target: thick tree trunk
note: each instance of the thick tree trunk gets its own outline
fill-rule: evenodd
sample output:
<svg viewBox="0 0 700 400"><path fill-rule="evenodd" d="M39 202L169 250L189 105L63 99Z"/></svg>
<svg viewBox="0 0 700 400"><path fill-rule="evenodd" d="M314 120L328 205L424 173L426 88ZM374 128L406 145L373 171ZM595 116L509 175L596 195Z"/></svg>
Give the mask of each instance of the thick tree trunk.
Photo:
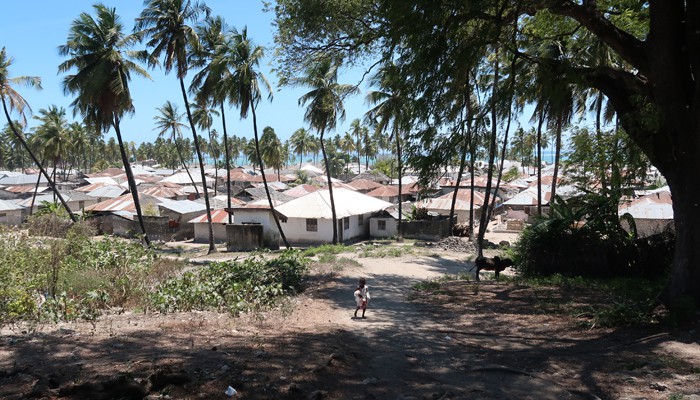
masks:
<svg viewBox="0 0 700 400"><path fill-rule="evenodd" d="M559 167L560 160L561 146L561 137L563 126L563 119L561 115L557 116L555 137L555 154L553 176L551 188L551 192L550 203L555 200Z"/></svg>
<svg viewBox="0 0 700 400"><path fill-rule="evenodd" d="M209 201L208 191L202 156L198 138L190 109L183 78L179 78L181 90L189 122L193 135L194 145L199 163L201 179L202 180L208 224L209 236L209 246L208 253L214 253L216 250L214 239L213 226L211 214L210 199Z"/></svg>
<svg viewBox="0 0 700 400"><path fill-rule="evenodd" d="M542 127L544 120L544 111L540 110L538 118L537 137L537 186L538 184L537 193L537 215L540 216L542 215L542 176L541 172L542 168Z"/></svg>
<svg viewBox="0 0 700 400"><path fill-rule="evenodd" d="M402 216L402 164L401 143L399 131L396 125L396 121L394 121L394 134L396 142L397 153L398 167L398 213L397 238L398 243L403 241Z"/></svg>

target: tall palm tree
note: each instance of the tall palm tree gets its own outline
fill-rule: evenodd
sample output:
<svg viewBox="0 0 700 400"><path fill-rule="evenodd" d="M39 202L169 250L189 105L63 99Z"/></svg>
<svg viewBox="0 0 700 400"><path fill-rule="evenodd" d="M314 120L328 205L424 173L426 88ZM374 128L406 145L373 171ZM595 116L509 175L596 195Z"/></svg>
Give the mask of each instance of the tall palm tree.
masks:
<svg viewBox="0 0 700 400"><path fill-rule="evenodd" d="M143 219L136 183L131 169L126 146L122 139L120 121L125 114L134 114L134 109L129 86L129 81L132 74L150 78L146 71L130 59L145 61L147 54L142 51L129 50L139 39L133 35L126 35L115 9L98 4L93 6L96 18L85 12L72 22L66 44L59 47L59 53L70 58L59 65L59 72L66 73L75 69L77 73L67 75L63 82L64 92L77 95L72 104L76 113L80 113L97 131L106 132L110 127L114 128L119 144L119 149L136 210L144 241L147 246L150 244Z"/></svg>
<svg viewBox="0 0 700 400"><path fill-rule="evenodd" d="M193 78L190 87L190 92L195 95L198 103L210 103L219 107L220 114L222 118L223 136L223 143L226 163L227 207L231 209L231 153L234 148L239 149L235 154L234 160L240 152L240 145L235 137L229 142L224 103L228 101L229 105L238 104L235 95L235 85L232 72L239 60L238 53L233 39L235 35L230 30L221 16L206 17L204 24L196 28L199 36L201 45L192 57L193 65L202 68ZM229 223L232 223L231 215L229 212Z"/></svg>
<svg viewBox="0 0 700 400"><path fill-rule="evenodd" d="M299 169L301 169L304 154L308 154L311 150L313 146L312 139L309 134L307 130L303 128L299 128L294 132L290 138L291 149L294 153L298 155L299 159Z"/></svg>
<svg viewBox="0 0 700 400"><path fill-rule="evenodd" d="M367 96L367 103L375 106L367 112L367 118L376 125L377 132L385 132L391 126L392 132L389 138L395 140L398 171L398 194L399 198L398 211L399 217L397 231L397 241L403 241L402 220L402 173L401 130L406 129L409 118L409 101L402 93L400 76L396 67L392 65L386 65L371 79L371 85L377 87L379 90L369 92Z"/></svg>
<svg viewBox="0 0 700 400"><path fill-rule="evenodd" d="M294 85L310 88L311 90L299 98L299 105L303 106L309 103L303 119L319 133L320 145L325 166L332 214L333 234L332 244L338 244L338 236L337 219L332 187L331 172L324 144L324 135L326 131L335 129L338 120L345 120L344 100L347 96L359 92L356 86L345 84L338 84L337 79L338 64L329 58L325 58L305 69L305 76L297 78L292 81Z"/></svg>
<svg viewBox="0 0 700 400"><path fill-rule="evenodd" d="M240 33L234 32L234 41L238 62L232 72L231 80L234 84L231 96L236 99L236 102L240 108L240 118L246 118L250 110L252 116L256 156L259 163L264 185L270 208L282 240L287 248L291 248L284 233L272 201L264 171L263 159L260 150L256 111L257 106L262 97L261 88L265 89L268 93L268 99L272 100L272 92L271 87L265 76L258 70L260 61L264 55L264 48L254 44L247 34L247 28L244 27Z"/></svg>
<svg viewBox="0 0 700 400"><path fill-rule="evenodd" d="M41 79L37 77L26 76L10 77L9 68L13 64L13 59L7 56L4 46L0 52L0 99L2 103L4 113L10 128L15 136L20 142L47 181L52 190L57 196L73 222L77 221L70 208L56 187L54 182L50 177L35 155L33 150L29 146L24 136L17 128L11 118L10 113L15 111L21 119L22 123L26 125L26 113L31 112L31 108L23 97L18 93L14 87L15 85L32 87L41 90Z"/></svg>
<svg viewBox="0 0 700 400"><path fill-rule="evenodd" d="M189 69L188 54L199 45L197 33L188 23L196 23L201 15L209 16L211 10L202 3L185 0L147 0L146 7L136 20L135 29L140 37L147 38L147 48L151 48L150 63L153 67L156 60L162 56L166 74L175 68L178 77L197 156L199 163L206 207L209 233L209 254L216 251L215 246L210 204L201 150L184 83L184 79Z"/></svg>
<svg viewBox="0 0 700 400"><path fill-rule="evenodd" d="M183 116L179 111L176 104L167 101L162 107L156 108L159 114L153 117L155 124L155 129L158 133L158 137L170 138L174 142L180 162L188 175L198 197L199 191L186 163L181 149L182 129L188 129L187 125L181 123L180 121Z"/></svg>

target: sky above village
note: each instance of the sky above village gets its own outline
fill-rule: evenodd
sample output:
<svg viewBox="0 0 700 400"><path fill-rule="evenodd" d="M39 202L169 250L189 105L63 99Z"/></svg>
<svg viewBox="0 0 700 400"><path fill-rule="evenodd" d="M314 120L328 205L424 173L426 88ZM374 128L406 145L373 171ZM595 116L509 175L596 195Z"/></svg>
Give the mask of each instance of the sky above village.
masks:
<svg viewBox="0 0 700 400"><path fill-rule="evenodd" d="M40 109L55 105L66 108L69 122L74 120L70 106L73 96L63 94L62 81L66 74L58 74L58 65L67 59L58 54L58 46L65 44L71 24L83 11L94 15L92 5L97 2L85 0L47 1L25 0L4 3L0 19L0 47L5 47L8 56L15 59L10 69L10 76L39 76L42 80L43 91L22 87L17 88L28 102L35 115ZM308 123L303 121L304 109L298 105L298 99L309 89L302 88L278 87L277 78L272 71L273 37L273 12L263 12L263 0L208 0L204 2L212 9L213 15L221 15L230 26L240 29L247 25L249 36L255 43L266 47L266 56L260 67L272 85L274 97L272 101L262 100L258 108L258 125L260 133L265 126L271 126L282 140L287 140L296 129L303 127L309 129ZM157 113L156 108L161 107L168 100L177 104L182 113L185 109L175 73L165 75L161 69L149 70L152 81L139 77L132 77L131 87L136 111L133 116L126 116L121 125L124 140L138 143L155 140L158 134L154 129L154 117ZM104 0L103 4L115 8L122 21L126 31L130 32L143 7L142 0ZM350 122L356 118L362 118L367 109L364 99L368 86L363 83L360 87L361 93L346 102L347 120L329 135L344 134L349 128ZM252 119L240 120L236 110L227 110L228 134L253 138ZM362 71L343 71L338 81L342 83L358 84ZM217 120L214 126L222 136L221 122ZM37 123L29 118L29 129ZM187 78L186 84L190 84L191 72ZM184 135L191 138L191 133L187 130ZM113 133L109 132L105 138L113 137Z"/></svg>

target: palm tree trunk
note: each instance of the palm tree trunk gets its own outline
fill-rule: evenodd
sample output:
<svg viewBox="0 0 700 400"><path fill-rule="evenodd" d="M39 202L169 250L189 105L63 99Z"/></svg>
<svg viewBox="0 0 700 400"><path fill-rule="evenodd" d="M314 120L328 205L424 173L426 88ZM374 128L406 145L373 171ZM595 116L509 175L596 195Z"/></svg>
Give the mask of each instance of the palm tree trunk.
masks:
<svg viewBox="0 0 700 400"><path fill-rule="evenodd" d="M541 177L542 178L541 172L542 166L542 127L544 120L544 111L540 110L538 122L537 133L537 182L538 186L537 191L537 212L538 216L542 216L542 195L541 191L542 183Z"/></svg>
<svg viewBox="0 0 700 400"><path fill-rule="evenodd" d="M215 196L217 196L218 192L217 193L218 187L218 170L217 161L218 161L214 156L216 152L215 151L213 145L214 147L214 142L212 139L211 129L212 128L208 127L208 135L210 140L209 144L209 148L211 153L211 155L214 161L215 179L214 189L215 191Z"/></svg>
<svg viewBox="0 0 700 400"><path fill-rule="evenodd" d="M227 130L223 102L223 100L220 104L221 113L222 117L223 133L223 138L225 150L225 157L227 176L227 207L230 211L231 207L231 188L230 165L230 156L229 151ZM231 224L232 222L232 215L229 210L228 215L228 223Z"/></svg>
<svg viewBox="0 0 700 400"><path fill-rule="evenodd" d="M460 164L456 181L455 189L452 198L449 217L449 227L450 235L452 235L454 231L454 212L459 188L461 184L461 180L464 170L466 162L466 157L468 150L468 146L471 135L471 108L470 104L471 96L469 83L468 81L465 90L465 107L467 112L466 119L466 133L463 141L462 142L462 152L460 160ZM465 131L464 126L462 126L462 132Z"/></svg>
<svg viewBox="0 0 700 400"><path fill-rule="evenodd" d="M256 152L264 185L270 208L272 214L281 237L286 248L290 249L291 247L284 233L280 223L279 218L274 208L274 205L270 193L264 169L263 160L260 151L255 106L253 99L251 97L250 104L252 112L254 131L254 135Z"/></svg>
<svg viewBox="0 0 700 400"><path fill-rule="evenodd" d="M331 205L332 216L333 234L332 243L337 245L338 241L338 236L337 219L335 206L333 194L333 190L329 162L326 154L324 141L323 139L325 131L325 126L320 129L320 144L325 167L326 171L327 181L329 189L329 197Z"/></svg>
<svg viewBox="0 0 700 400"><path fill-rule="evenodd" d="M552 181L550 203L554 201L556 194L557 182L559 165L560 161L561 140L561 136L563 125L563 118L562 114L557 116L556 126L555 151L554 168Z"/></svg>
<svg viewBox="0 0 700 400"><path fill-rule="evenodd" d="M143 218L139 197L134 176L130 166L130 164L122 138L120 127L119 118L115 115L113 124L118 141L122 160L127 178L128 185L131 192L139 223L143 236L143 240L146 246L150 248L150 243Z"/></svg>
<svg viewBox="0 0 700 400"><path fill-rule="evenodd" d="M36 181L35 189L33 194L31 204L30 202L29 215L31 216L33 213L33 209L35 202L38 190L38 188L40 184L41 174L38 174L37 183Z"/></svg>
<svg viewBox="0 0 700 400"><path fill-rule="evenodd" d="M63 197L57 189L54 183L42 165L38 160L28 145L23 136L23 135L18 132L11 119L7 108L4 96L0 96L2 103L4 112L9 125L14 134L28 153L33 161L39 169L41 174L46 178L48 183L52 190L57 196L59 200L67 212L73 222L77 222L77 219L66 202Z"/></svg>
<svg viewBox="0 0 700 400"><path fill-rule="evenodd" d="M396 143L397 152L398 168L398 197L398 213L397 238L397 242L403 242L402 217L402 167L401 146L401 142L396 121L394 121L394 132Z"/></svg>
<svg viewBox="0 0 700 400"><path fill-rule="evenodd" d="M189 177L192 184L194 184L193 185L198 198L199 196L199 192L196 183L193 178L187 166L182 153L181 147L176 136L174 134L173 136L180 161ZM204 181L203 184L205 184Z"/></svg>
<svg viewBox="0 0 700 400"><path fill-rule="evenodd" d="M489 209L491 192L491 186L496 152L497 150L497 90L499 79L499 73L498 48L495 49L494 70L494 79L492 93L491 116L491 136L489 150L489 158L488 163L486 188L480 221L479 230L477 236L477 240L478 258L483 257L483 244L486 231L489 221L490 213Z"/></svg>
<svg viewBox="0 0 700 400"><path fill-rule="evenodd" d="M203 184L203 188L206 208L207 212L208 227L209 233L209 245L208 254L215 253L216 249L214 239L213 226L211 214L211 210L209 197L201 151L192 116L188 100L183 78L179 78L182 95L191 129L193 134L194 144L199 163L201 179Z"/></svg>

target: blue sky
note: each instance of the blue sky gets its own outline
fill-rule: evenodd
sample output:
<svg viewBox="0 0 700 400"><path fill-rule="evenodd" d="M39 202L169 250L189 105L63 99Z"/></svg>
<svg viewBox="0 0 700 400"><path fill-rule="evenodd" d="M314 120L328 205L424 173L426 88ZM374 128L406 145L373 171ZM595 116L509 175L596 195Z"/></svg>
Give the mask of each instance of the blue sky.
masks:
<svg viewBox="0 0 700 400"><path fill-rule="evenodd" d="M67 108L68 119L72 121L72 111L69 106L73 98L64 95L61 85L64 75L58 75L58 65L66 59L58 55L58 46L65 43L71 23L82 12L92 13L92 6L96 1L78 0L52 1L24 1L6 2L0 15L0 47L6 47L7 54L15 60L10 71L11 76L39 76L42 80L43 91L27 88L18 88L36 114L40 108L47 108L53 104ZM274 28L272 24L274 14L263 12L263 2L258 0L209 0L205 2L212 10L213 14L223 16L229 25L241 29L247 25L249 35L257 44L267 47L266 58L260 66L273 87L274 97L273 102L261 101L257 112L259 130L266 126L272 126L281 140L287 140L296 129L309 126L303 120L304 109L298 105L298 99L307 89L301 88L277 87L277 78L271 71L271 60ZM157 108L169 100L177 104L180 110L185 111L176 76L172 73L166 76L159 68L149 71L153 81L134 76L131 83L136 112L122 121L123 140L139 143L156 139L153 120ZM104 5L115 7L126 29L130 31L134 20L143 9L142 0L105 0ZM346 101L347 120L329 135L342 134L349 129L350 122L355 118L361 118L367 109L363 99L368 87L364 83L360 86L362 93ZM236 110L227 110L228 134L253 138L252 119L240 120ZM345 71L338 82L356 84L361 76L360 71ZM215 128L222 134L220 121L215 121ZM30 128L35 125L35 121L29 120ZM114 134L110 132L105 137L110 138ZM184 135L191 137L188 130Z"/></svg>

